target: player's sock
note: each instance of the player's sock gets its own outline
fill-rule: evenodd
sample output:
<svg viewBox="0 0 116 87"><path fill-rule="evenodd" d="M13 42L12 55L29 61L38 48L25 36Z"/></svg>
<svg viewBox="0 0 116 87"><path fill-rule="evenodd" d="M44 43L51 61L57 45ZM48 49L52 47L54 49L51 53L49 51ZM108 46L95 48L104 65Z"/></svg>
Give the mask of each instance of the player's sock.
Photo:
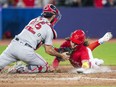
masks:
<svg viewBox="0 0 116 87"><path fill-rule="evenodd" d="M91 51L95 49L96 47L100 45L101 44L97 41L96 41L92 43L87 47L91 49Z"/></svg>
<svg viewBox="0 0 116 87"><path fill-rule="evenodd" d="M103 37L98 40L100 44L104 44L102 43L109 41L112 37L113 36L111 32L107 32Z"/></svg>

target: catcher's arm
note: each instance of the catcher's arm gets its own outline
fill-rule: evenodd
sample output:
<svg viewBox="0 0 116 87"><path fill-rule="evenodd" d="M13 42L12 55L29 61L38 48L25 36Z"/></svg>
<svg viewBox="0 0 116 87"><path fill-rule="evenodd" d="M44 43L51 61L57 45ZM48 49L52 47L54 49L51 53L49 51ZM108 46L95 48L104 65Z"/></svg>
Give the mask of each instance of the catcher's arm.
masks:
<svg viewBox="0 0 116 87"><path fill-rule="evenodd" d="M64 59L65 60L67 60L71 57L65 53L67 53L68 52L63 52L61 53L54 50L53 46L49 45L44 45L44 46L46 53L48 53L50 55L60 57Z"/></svg>

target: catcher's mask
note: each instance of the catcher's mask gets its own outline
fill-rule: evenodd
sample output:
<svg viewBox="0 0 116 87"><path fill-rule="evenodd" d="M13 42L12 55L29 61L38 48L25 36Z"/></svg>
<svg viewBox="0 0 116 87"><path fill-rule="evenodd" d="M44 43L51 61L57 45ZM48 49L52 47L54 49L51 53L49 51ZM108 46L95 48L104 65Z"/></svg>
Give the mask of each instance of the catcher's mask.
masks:
<svg viewBox="0 0 116 87"><path fill-rule="evenodd" d="M79 45L84 43L86 37L84 31L80 29L78 30L76 30L71 34L70 39L73 43L75 43Z"/></svg>
<svg viewBox="0 0 116 87"><path fill-rule="evenodd" d="M56 8L57 7L52 4L47 4L43 9L43 11L41 15L44 17L49 18L53 16L54 15L56 15L52 22L50 23L54 26L61 18L61 16L60 11Z"/></svg>

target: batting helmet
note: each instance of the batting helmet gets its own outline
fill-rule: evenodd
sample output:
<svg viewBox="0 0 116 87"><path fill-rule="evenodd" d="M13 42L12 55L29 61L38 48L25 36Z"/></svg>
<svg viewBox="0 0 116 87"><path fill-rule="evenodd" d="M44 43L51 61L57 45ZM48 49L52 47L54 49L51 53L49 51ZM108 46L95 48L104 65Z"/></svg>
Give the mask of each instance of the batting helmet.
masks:
<svg viewBox="0 0 116 87"><path fill-rule="evenodd" d="M79 29L80 30L76 30L71 34L70 39L73 43L80 44L84 43L86 36L85 37L85 32L83 30Z"/></svg>
<svg viewBox="0 0 116 87"><path fill-rule="evenodd" d="M57 15L56 16L52 22L50 23L53 25L55 25L61 18L61 16L60 11L56 8L57 7L52 4L46 4L48 5L44 6L43 10L42 15L43 16L47 18L49 18L53 16L53 15Z"/></svg>

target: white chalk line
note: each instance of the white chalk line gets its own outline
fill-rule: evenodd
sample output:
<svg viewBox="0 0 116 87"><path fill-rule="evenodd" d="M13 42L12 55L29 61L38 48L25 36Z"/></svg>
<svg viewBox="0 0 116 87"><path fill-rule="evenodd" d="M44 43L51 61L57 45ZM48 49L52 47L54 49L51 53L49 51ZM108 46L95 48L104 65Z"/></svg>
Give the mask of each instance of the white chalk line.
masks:
<svg viewBox="0 0 116 87"><path fill-rule="evenodd" d="M103 80L107 81L105 80L110 81L116 81L116 79L114 78L99 78L87 77L82 77L83 79L92 80L101 80L105 81Z"/></svg>
<svg viewBox="0 0 116 87"><path fill-rule="evenodd" d="M114 78L100 78L88 77L84 77L78 76L80 77L74 77L66 78L68 77L62 78L12 78L14 79L8 78L0 78L0 81L8 81L6 80L14 81L12 80L17 81L21 81L28 80L26 81L35 80L46 80L51 81L56 80L67 81L71 80L70 81L83 80L93 80L91 81L96 80L102 81L100 80L105 81L116 81L116 79Z"/></svg>

